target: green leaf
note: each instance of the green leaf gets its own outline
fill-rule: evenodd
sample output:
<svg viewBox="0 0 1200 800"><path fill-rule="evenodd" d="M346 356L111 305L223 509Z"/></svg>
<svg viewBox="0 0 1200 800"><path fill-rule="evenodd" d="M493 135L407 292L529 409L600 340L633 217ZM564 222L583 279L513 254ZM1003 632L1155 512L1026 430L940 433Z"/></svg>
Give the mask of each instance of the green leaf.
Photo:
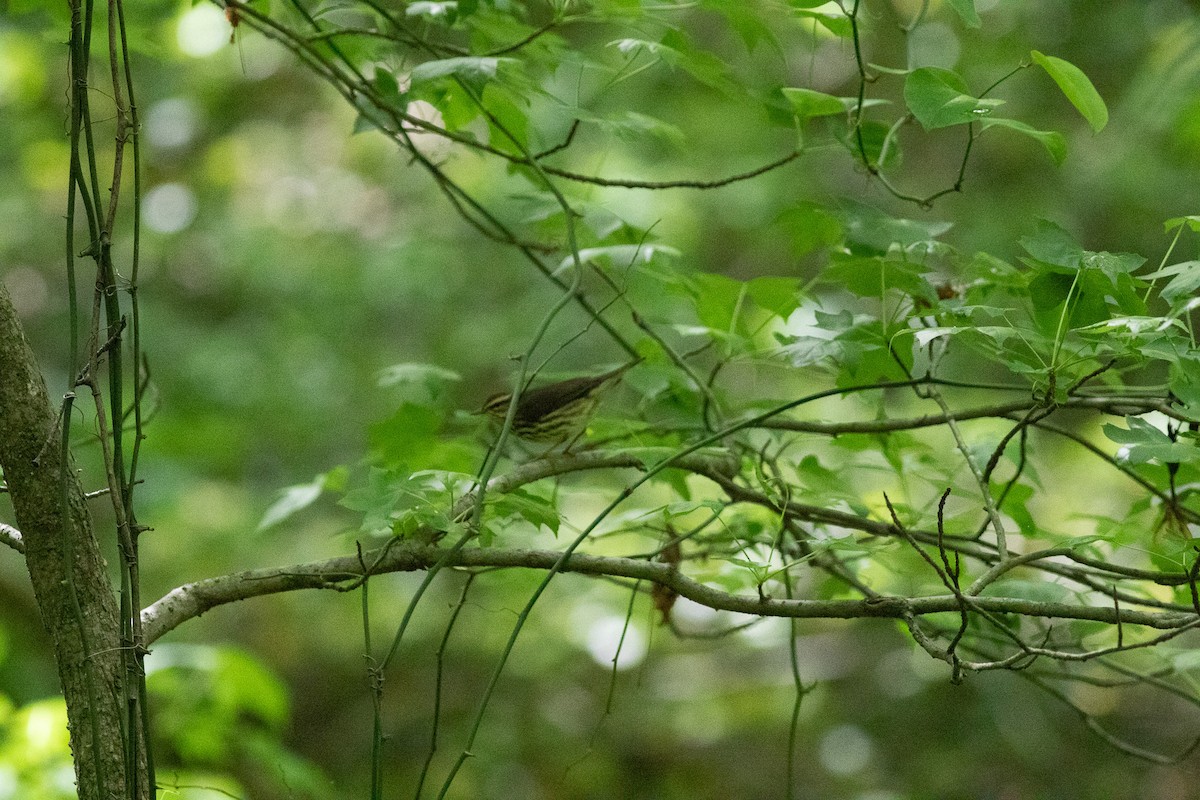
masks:
<svg viewBox="0 0 1200 800"><path fill-rule="evenodd" d="M1184 357L1180 358L1171 364L1170 375L1170 390L1190 411L1192 416L1196 416L1195 409L1200 409L1200 354L1189 353Z"/></svg>
<svg viewBox="0 0 1200 800"><path fill-rule="evenodd" d="M1161 654L1171 665L1172 670L1176 673L1183 673L1200 668L1200 650L1192 649L1184 650L1169 650Z"/></svg>
<svg viewBox="0 0 1200 800"><path fill-rule="evenodd" d="M691 43L683 32L677 29L669 29L659 42L630 37L612 41L607 44L616 48L631 60L643 53L647 53L667 66L684 71L703 84L727 93L739 90L739 85L729 77L728 69L725 63L712 54L698 49Z"/></svg>
<svg viewBox="0 0 1200 800"><path fill-rule="evenodd" d="M414 85L430 82L450 76L455 76L468 83L480 85L496 77L504 64L519 64L517 60L509 58L465 56L424 62L414 67L411 73L411 80Z"/></svg>
<svg viewBox="0 0 1200 800"><path fill-rule="evenodd" d="M372 83L377 93L393 108L402 109L404 101L397 79L391 72L381 67L377 67L373 76Z"/></svg>
<svg viewBox="0 0 1200 800"><path fill-rule="evenodd" d="M912 352L890 347L878 321L873 320L862 325L855 326L837 338L837 344L842 348L834 361L839 370L835 380L838 386L851 386L882 381L902 380L911 375L913 356Z"/></svg>
<svg viewBox="0 0 1200 800"><path fill-rule="evenodd" d="M606 132L610 132L624 141L636 144L644 143L648 139L674 147L683 147L688 139L680 128L655 117L627 109L615 110L606 116L578 106L563 104L562 109L570 118L593 125Z"/></svg>
<svg viewBox="0 0 1200 800"><path fill-rule="evenodd" d="M461 131L464 136L475 139L475 132L466 127L477 119L481 113L479 105L472 92L477 96L483 85L476 85L471 91L464 87L473 82L464 77L461 85L452 81L436 80L432 78L425 80L413 80L410 86L411 95L415 98L426 100L441 113L444 127L452 131Z"/></svg>
<svg viewBox="0 0 1200 800"><path fill-rule="evenodd" d="M983 595L997 597L1008 597L1042 603L1065 602L1072 600L1076 597L1075 593L1063 585L1046 580L1002 579L984 588Z"/></svg>
<svg viewBox="0 0 1200 800"><path fill-rule="evenodd" d="M1152 445L1154 444L1139 445L1132 447L1124 454L1118 453L1118 458L1124 455L1123 460L1133 464L1139 464L1155 461L1162 464L1175 463L1191 463L1200 462L1200 449L1195 442L1176 442L1174 443Z"/></svg>
<svg viewBox="0 0 1200 800"><path fill-rule="evenodd" d="M814 496L822 498L836 498L852 503L857 514L867 512L859 498L856 488L847 482L845 474L840 470L824 466L816 455L805 455L795 466L798 479Z"/></svg>
<svg viewBox="0 0 1200 800"><path fill-rule="evenodd" d="M812 19L838 38L849 39L854 34L849 17L842 10L835 7L830 8L830 3L813 0L789 0L789 4L796 9L794 13L798 16Z"/></svg>
<svg viewBox="0 0 1200 800"><path fill-rule="evenodd" d="M843 348L840 343L831 339L813 335L791 336L776 333L776 338L782 346L779 352L791 364L798 367L810 367L815 365L828 363L836 358Z"/></svg>
<svg viewBox="0 0 1200 800"><path fill-rule="evenodd" d="M1075 329L1080 333L1091 333L1109 336L1115 333L1135 336L1148 332L1160 333L1175 327L1182 331L1187 330L1179 320L1165 317L1138 316L1115 317Z"/></svg>
<svg viewBox="0 0 1200 800"><path fill-rule="evenodd" d="M377 386L383 388L397 386L415 385L425 387L433 393L435 389L440 390L448 383L462 381L461 374L437 365L411 362L395 364L380 370L377 376Z"/></svg>
<svg viewBox="0 0 1200 800"><path fill-rule="evenodd" d="M1067 271L1079 270L1085 250L1065 230L1053 222L1043 219L1038 221L1035 233L1021 238L1018 242L1032 257L1045 264L1062 267Z"/></svg>
<svg viewBox="0 0 1200 800"><path fill-rule="evenodd" d="M355 99L355 106L359 113L355 120L352 130L353 134L376 130L387 131L390 125L385 112L378 107L375 100L364 95L358 95ZM406 95L400 91L395 75L382 68L376 68L371 83L379 99L394 109L402 111L406 108Z"/></svg>
<svg viewBox="0 0 1200 800"><path fill-rule="evenodd" d="M905 82L904 95L907 106L926 130L976 122L985 118L1004 101L996 99L982 99L971 96L965 81L957 74L949 70L933 67L924 67L915 70L909 74Z"/></svg>
<svg viewBox="0 0 1200 800"><path fill-rule="evenodd" d="M991 487L994 499L998 501L1004 495L1003 513L1012 518L1023 535L1031 537L1035 536L1039 533L1039 529L1033 516L1028 507L1029 502L1034 498L1034 488L1024 483L1007 484L993 483Z"/></svg>
<svg viewBox="0 0 1200 800"><path fill-rule="evenodd" d="M1135 254L1085 251L1081 264L1084 269L1099 271L1115 283L1119 279L1139 269L1146 261L1145 257Z"/></svg>
<svg viewBox="0 0 1200 800"><path fill-rule="evenodd" d="M904 248L935 239L952 229L951 223L893 217L873 207L847 200L842 202L836 214L842 223L847 241L855 252L867 251L878 254L887 253L894 245Z"/></svg>
<svg viewBox="0 0 1200 800"><path fill-rule="evenodd" d="M802 88L783 88L781 91L790 104L797 118L804 120L814 117L846 114L846 109L844 103L840 98L810 89Z"/></svg>
<svg viewBox="0 0 1200 800"><path fill-rule="evenodd" d="M1021 332L1014 328L1002 326L975 325L971 326L941 326L928 328L910 329L903 330L899 333L912 335L918 346L922 347L939 338L964 335L977 340L983 338L999 346L1003 346L1015 339L1020 338Z"/></svg>
<svg viewBox="0 0 1200 800"><path fill-rule="evenodd" d="M981 21L974 4L974 0L946 0L947 4L959 15L967 26L971 28L977 28L981 27Z"/></svg>
<svg viewBox="0 0 1200 800"><path fill-rule="evenodd" d="M1035 49L1031 54L1032 59L1045 70L1056 83L1065 96L1087 121L1095 133L1106 127L1108 119L1107 107L1092 83L1078 67L1063 59L1045 55Z"/></svg>
<svg viewBox="0 0 1200 800"><path fill-rule="evenodd" d="M697 48L683 31L677 28L669 28L661 40L662 45L670 48L680 56L675 65L686 72L702 84L727 94L744 91L744 87L730 77L729 69L726 62L709 52Z"/></svg>
<svg viewBox="0 0 1200 800"><path fill-rule="evenodd" d="M837 244L842 239L842 225L830 212L820 205L807 201L803 201L783 211L775 220L775 225L782 228L787 239L789 251L794 258L801 258L816 250Z"/></svg>
<svg viewBox="0 0 1200 800"><path fill-rule="evenodd" d="M578 254L581 263L600 262L608 265L615 270L624 270L639 264L644 265L661 259L678 259L682 255L680 251L667 245L647 243L631 244L609 245L579 249ZM558 265L556 273L572 268L575 257L568 255Z"/></svg>
<svg viewBox="0 0 1200 800"><path fill-rule="evenodd" d="M1137 417L1126 417L1129 429L1123 429L1111 424L1104 424L1103 429L1105 434L1110 440L1120 444L1170 443L1169 437L1163 432L1149 423Z"/></svg>
<svg viewBox="0 0 1200 800"><path fill-rule="evenodd" d="M377 454L388 464L414 464L413 460L426 454L440 429L443 419L436 411L428 407L411 403L404 403L391 417L373 425L369 429L370 440Z"/></svg>
<svg viewBox="0 0 1200 800"><path fill-rule="evenodd" d="M888 289L897 289L913 297L920 297L932 302L936 297L936 293L922 274L928 269L912 262L896 260L878 256L862 257L834 254L830 265L821 275L821 281L836 284L861 297L881 297Z"/></svg>
<svg viewBox="0 0 1200 800"><path fill-rule="evenodd" d="M389 470L374 467L368 472L367 485L350 490L339 502L344 508L364 513L363 530L378 530L387 526L387 519L395 505L399 496L408 480L408 476L397 476Z"/></svg>
<svg viewBox="0 0 1200 800"><path fill-rule="evenodd" d="M624 108L614 117L605 120L602 126L624 141L637 142L650 138L674 147L683 147L687 141L687 135L677 126L654 117Z"/></svg>
<svg viewBox="0 0 1200 800"><path fill-rule="evenodd" d="M1169 219L1164 223L1165 231L1169 232L1185 224L1194 232L1200 232L1200 216L1193 215L1180 217Z"/></svg>
<svg viewBox="0 0 1200 800"><path fill-rule="evenodd" d="M772 564L767 561L755 561L747 559L732 557L724 557L723 562L736 566L740 566L750 572L755 584L761 584L768 580L772 573Z"/></svg>
<svg viewBox="0 0 1200 800"><path fill-rule="evenodd" d="M843 125L837 135L838 141L857 159L861 159L864 151L869 163L882 170L891 169L898 166L902 159L902 150L898 139L893 135L889 126L877 121L867 120L859 124L857 131L853 128Z"/></svg>
<svg viewBox="0 0 1200 800"><path fill-rule="evenodd" d="M528 136L529 121L527 111L528 101L497 83L490 83L484 86L482 93L482 103L487 112L489 132L489 143L494 147L520 156L529 147Z"/></svg>
<svg viewBox="0 0 1200 800"><path fill-rule="evenodd" d="M633 58L644 52L656 57L672 65L679 60L679 54L671 48L655 41L632 37L627 37L607 42L606 46L614 47L623 55Z"/></svg>
<svg viewBox="0 0 1200 800"><path fill-rule="evenodd" d="M800 303L800 284L798 279L779 277L764 276L752 279L746 283L748 294L758 306L771 312L782 319L787 319Z"/></svg>
<svg viewBox="0 0 1200 800"><path fill-rule="evenodd" d="M1200 287L1200 261L1193 260L1173 265L1139 277L1152 280L1165 277L1172 277L1171 281L1160 290L1160 294L1168 303L1172 303L1181 298L1193 296Z"/></svg>
<svg viewBox="0 0 1200 800"><path fill-rule="evenodd" d="M1172 441L1168 435L1144 420L1136 417L1126 417L1129 429L1123 429L1111 424L1104 424L1103 431L1109 439L1124 446L1118 453L1118 458L1132 464L1139 464L1155 461L1162 463L1200 462L1200 449L1193 438L1191 441Z"/></svg>
<svg viewBox="0 0 1200 800"><path fill-rule="evenodd" d="M260 531L275 525L310 505L317 500L325 486L326 474L319 474L310 483L294 485L283 490L281 496L267 509L255 530Z"/></svg>
<svg viewBox="0 0 1200 800"><path fill-rule="evenodd" d="M736 321L735 317L747 291L744 283L719 274L701 273L693 276L694 286L693 299L699 320L708 328L709 335L728 335Z"/></svg>
<svg viewBox="0 0 1200 800"><path fill-rule="evenodd" d="M993 117L982 120L982 126L984 130L995 127L1001 127L1016 131L1041 143L1056 164L1060 165L1066 159L1067 150L1065 137L1058 132L1037 130L1022 122L1010 119Z"/></svg>
<svg viewBox="0 0 1200 800"><path fill-rule="evenodd" d="M745 45L746 49L751 52L764 42L779 56L784 58L783 51L772 25L773 18L763 12L752 3L746 3L742 0L707 0L705 5L721 14L727 21L731 29L737 32Z"/></svg>
<svg viewBox="0 0 1200 800"><path fill-rule="evenodd" d="M536 527L544 526L557 536L561 520L559 512L551 501L537 496L524 489L519 489L499 497L489 496L489 505L493 505L498 513L518 516Z"/></svg>
<svg viewBox="0 0 1200 800"><path fill-rule="evenodd" d="M937 327L922 328L909 331L913 336L917 346L922 347L927 346L931 342L941 338L953 336L960 333L977 330L972 327L948 326L935 326Z"/></svg>

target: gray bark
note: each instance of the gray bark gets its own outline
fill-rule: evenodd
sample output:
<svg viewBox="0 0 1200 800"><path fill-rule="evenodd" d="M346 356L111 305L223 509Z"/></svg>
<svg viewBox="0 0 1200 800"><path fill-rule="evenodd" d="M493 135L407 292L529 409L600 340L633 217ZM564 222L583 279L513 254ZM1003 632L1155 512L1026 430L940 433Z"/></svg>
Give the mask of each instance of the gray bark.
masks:
<svg viewBox="0 0 1200 800"><path fill-rule="evenodd" d="M44 627L53 639L59 676L66 703L80 800L108 800L128 797L122 725L127 706L122 694L119 612L76 471L69 453L64 464L58 415L50 404L45 383L4 285L0 282L0 460L25 548L25 559Z"/></svg>

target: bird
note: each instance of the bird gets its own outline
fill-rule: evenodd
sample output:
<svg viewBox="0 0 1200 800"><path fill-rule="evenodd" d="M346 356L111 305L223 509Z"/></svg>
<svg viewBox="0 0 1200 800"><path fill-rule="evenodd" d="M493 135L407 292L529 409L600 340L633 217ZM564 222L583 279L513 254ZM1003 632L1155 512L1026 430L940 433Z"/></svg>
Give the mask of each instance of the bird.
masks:
<svg viewBox="0 0 1200 800"><path fill-rule="evenodd" d="M567 449L582 435L598 406L600 394L637 363L640 359L599 375L572 378L521 391L512 420L511 432L520 438L532 442L547 444L552 448L567 441ZM476 413L486 415L502 424L507 416L513 394L506 392L495 394L488 398Z"/></svg>

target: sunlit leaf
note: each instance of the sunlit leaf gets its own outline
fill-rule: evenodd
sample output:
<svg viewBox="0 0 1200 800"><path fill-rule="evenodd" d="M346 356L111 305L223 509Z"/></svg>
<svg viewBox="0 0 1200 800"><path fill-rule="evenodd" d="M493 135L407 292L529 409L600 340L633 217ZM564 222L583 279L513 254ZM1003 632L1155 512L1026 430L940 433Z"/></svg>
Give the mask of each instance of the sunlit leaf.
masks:
<svg viewBox="0 0 1200 800"><path fill-rule="evenodd" d="M1187 330L1178 319L1159 317L1139 316L1135 317L1115 317L1075 329L1081 333L1095 333L1105 335L1124 333L1136 335L1148 332L1163 332L1171 328L1176 328L1182 331Z"/></svg>
<svg viewBox="0 0 1200 800"><path fill-rule="evenodd" d="M580 263L601 262L617 270L621 270L640 265L648 264L655 260L664 258L672 259L682 256L679 250L668 245L649 243L633 244L609 245L581 249L578 254ZM556 271L563 271L574 266L574 256L565 256L558 266Z"/></svg>
<svg viewBox="0 0 1200 800"><path fill-rule="evenodd" d="M411 79L414 84L432 81L450 76L458 77L470 83L482 83L497 76L502 66L506 64L519 64L515 59L494 57L474 56L464 56L424 62L414 67L411 73Z"/></svg>
<svg viewBox="0 0 1200 800"><path fill-rule="evenodd" d="M786 319L798 306L800 301L799 283L797 279L764 276L749 280L746 285L748 293L757 305L771 312L781 318Z"/></svg>
<svg viewBox="0 0 1200 800"><path fill-rule="evenodd" d="M379 456L388 459L389 463L399 463L415 464L424 450L434 439L443 422L442 416L436 411L426 406L405 402L389 418L371 426L370 431L371 441Z"/></svg>
<svg viewBox="0 0 1200 800"><path fill-rule="evenodd" d="M1200 216L1196 215L1188 215L1190 216L1178 217L1167 220L1164 224L1165 231L1169 232L1181 226L1186 225L1194 232L1200 232Z"/></svg>
<svg viewBox="0 0 1200 800"><path fill-rule="evenodd" d="M529 150L528 133L529 128L528 107L528 99L509 91L502 86L494 83L490 83L484 86L482 93L482 101L487 117L489 129L489 143L494 147L518 155L522 155Z"/></svg>
<svg viewBox="0 0 1200 800"><path fill-rule="evenodd" d="M957 74L949 70L933 67L922 67L911 72L905 81L904 96L909 109L926 130L980 121L986 118L1004 101L996 99L982 99L972 96L966 82Z"/></svg>
<svg viewBox="0 0 1200 800"><path fill-rule="evenodd" d="M1200 288L1200 261L1193 260L1180 263L1140 276L1145 279L1153 280L1170 276L1171 280L1159 291L1160 296L1169 303L1174 303L1181 298L1193 296Z"/></svg>
<svg viewBox="0 0 1200 800"><path fill-rule="evenodd" d="M852 35L852 28L849 17L842 10L837 8L830 3L817 0L789 0L789 4L793 7L796 16L813 20L838 38L849 39Z"/></svg>
<svg viewBox="0 0 1200 800"><path fill-rule="evenodd" d="M1063 59L1045 55L1034 49L1030 54L1035 63L1039 64L1053 79L1070 102L1088 122L1094 132L1098 132L1106 126L1108 119L1107 107L1092 83L1078 67Z"/></svg>
<svg viewBox="0 0 1200 800"><path fill-rule="evenodd" d="M715 332L730 334L736 333L732 328L737 322L736 315L747 291L745 283L715 274L700 274L693 277L696 288L693 296L698 316L702 322Z"/></svg>
<svg viewBox="0 0 1200 800"><path fill-rule="evenodd" d="M806 88L782 88L782 93L789 102L797 118L802 120L814 117L842 114L847 113L841 98Z"/></svg>
<svg viewBox="0 0 1200 800"><path fill-rule="evenodd" d="M1139 464L1154 461L1163 463L1200 462L1200 448L1194 439L1186 441L1174 441L1164 432L1142 419L1135 417L1127 417L1126 422L1129 427L1125 430L1109 423L1103 426L1104 433L1111 440L1124 446L1117 453L1117 459L1133 464Z"/></svg>
<svg viewBox="0 0 1200 800"><path fill-rule="evenodd" d="M438 365L418 363L401 363L392 365L380 371L378 375L377 386L384 387L413 383L426 384L442 384L461 381L461 375L454 371Z"/></svg>
<svg viewBox="0 0 1200 800"><path fill-rule="evenodd" d="M284 489L281 496L268 508L260 521L257 529L261 531L279 523L301 510L309 506L318 499L325 486L325 474L316 476L314 480L306 484L300 484Z"/></svg>

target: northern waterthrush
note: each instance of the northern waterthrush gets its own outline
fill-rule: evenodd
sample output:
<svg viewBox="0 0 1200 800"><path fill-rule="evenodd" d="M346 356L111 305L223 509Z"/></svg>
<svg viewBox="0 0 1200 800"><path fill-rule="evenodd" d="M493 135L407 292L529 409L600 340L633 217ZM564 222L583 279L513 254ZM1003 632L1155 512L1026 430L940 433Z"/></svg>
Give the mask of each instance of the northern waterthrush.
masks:
<svg viewBox="0 0 1200 800"><path fill-rule="evenodd" d="M520 393L511 426L511 432L522 439L554 446L566 442L573 443L583 432L595 412L601 392L617 380L626 371L639 362L635 361L601 375L573 378L526 390ZM512 393L500 393L489 397L477 413L484 414L501 423L505 420L512 398Z"/></svg>

